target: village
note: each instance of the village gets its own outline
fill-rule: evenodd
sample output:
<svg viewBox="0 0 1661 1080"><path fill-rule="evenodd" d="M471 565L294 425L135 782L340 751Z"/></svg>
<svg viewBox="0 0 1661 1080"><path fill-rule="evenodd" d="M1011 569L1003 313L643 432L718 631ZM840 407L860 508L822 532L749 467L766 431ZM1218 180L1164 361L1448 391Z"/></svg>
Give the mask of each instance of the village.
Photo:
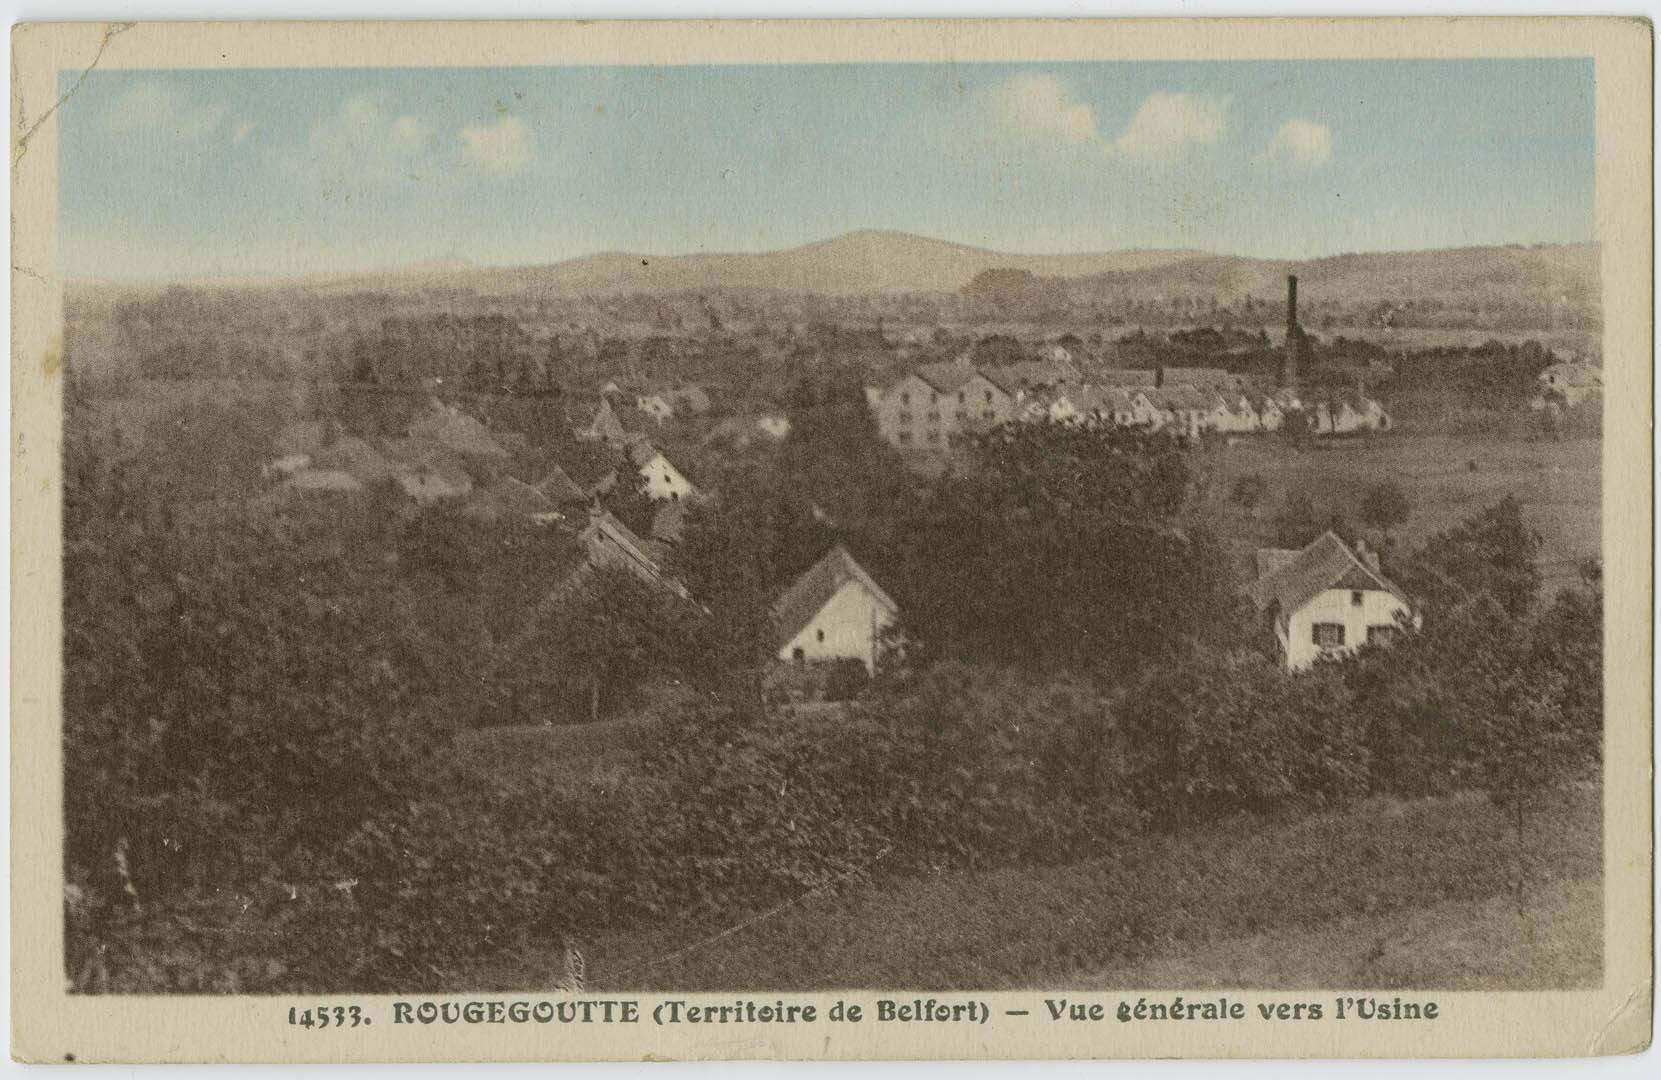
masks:
<svg viewBox="0 0 1661 1080"><path fill-rule="evenodd" d="M66 299L64 413L67 767L72 843L69 966L77 986L429 987L654 986L1027 985L1034 971L1063 982L1203 944L1182 919L1290 874L1286 927L1345 917L1437 920L1422 948L1323 948L1312 963L1365 985L1448 969L1436 950L1476 925L1516 864L1552 867L1550 883L1528 879L1529 914L1567 927L1560 980L1597 970L1590 946L1600 699L1602 368L1597 336L1571 301L1452 282L1445 266L1484 266L1497 281L1562 253L1510 248L1431 259L1386 254L1336 291L1328 262L1246 264L1249 291L1213 295L1213 271L1183 266L1156 292L1132 272L1096 289L991 266L951 293L702 289L576 293L489 271L248 286L76 287ZM224 932L252 909L309 929L258 945ZM1367 841L1378 813L1397 815L1416 843L1378 856ZM223 811L239 815L238 869L213 856ZM917 238L858 233L830 245L907 249ZM132 811L113 820L97 794L115 785ZM1006 935L1007 911L1049 898ZM681 939L716 940L669 963ZM1538 804L1515 829L1517 793ZM1527 936L1513 913L1494 932Z"/></svg>
<svg viewBox="0 0 1661 1080"><path fill-rule="evenodd" d="M443 396L443 378L430 379L428 403L415 409L403 433L375 438L353 435L331 420L296 421L277 432L278 455L264 464L267 501L283 491L345 497L376 484L392 484L417 506L442 506L480 521L529 521L566 537L582 563L574 578L601 568L620 568L667 594L698 604L669 567L690 512L719 496L669 443L696 454L698 461L779 445L791 435L786 412L718 409L708 390L697 384L636 385L620 373L558 414L564 430L530 453L524 432L492 429ZM928 470L972 440L1007 424L1119 427L1153 433L1182 445L1233 444L1239 438L1370 438L1392 432L1392 416L1357 376L1353 388L1300 387L1299 365L1311 362L1310 340L1299 322L1296 276L1287 280L1286 329L1277 369L1268 374L1186 365L1109 368L1058 343L1036 344L1033 358L995 365L975 362L968 352L903 371L883 386L864 386L864 403L875 433L905 459ZM1326 530L1299 549L1258 548L1246 594L1273 628L1272 645L1281 664L1291 670L1386 639L1419 620L1411 600L1381 572L1378 553ZM773 603L775 660L784 665L856 662L874 677L903 620L900 605L839 540L781 590ZM1597 402L1599 370L1588 364L1556 363L1541 371L1531 410L1560 410Z"/></svg>

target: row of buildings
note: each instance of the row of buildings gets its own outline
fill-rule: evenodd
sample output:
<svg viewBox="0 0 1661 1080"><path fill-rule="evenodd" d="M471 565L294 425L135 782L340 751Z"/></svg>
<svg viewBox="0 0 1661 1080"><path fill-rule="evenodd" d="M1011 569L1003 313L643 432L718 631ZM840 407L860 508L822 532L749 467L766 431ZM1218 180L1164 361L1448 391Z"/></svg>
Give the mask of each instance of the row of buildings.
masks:
<svg viewBox="0 0 1661 1080"><path fill-rule="evenodd" d="M1389 431L1393 421L1382 405L1359 390L1305 395L1292 385L1265 392L1248 376L1210 368L1176 368L1083 371L1068 362L1052 360L997 367L976 367L966 357L919 367L887 387L867 387L867 402L882 438L901 450L946 450L962 437L1010 422L1096 422L1142 426L1195 439L1206 433L1233 434L1279 431L1290 413L1305 413L1311 433L1320 435Z"/></svg>

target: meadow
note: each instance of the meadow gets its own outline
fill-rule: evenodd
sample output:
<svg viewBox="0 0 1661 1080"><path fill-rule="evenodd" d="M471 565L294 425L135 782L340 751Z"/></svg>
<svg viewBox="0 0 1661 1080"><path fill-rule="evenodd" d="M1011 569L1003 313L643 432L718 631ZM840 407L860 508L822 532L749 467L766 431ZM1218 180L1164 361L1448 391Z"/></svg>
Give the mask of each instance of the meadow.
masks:
<svg viewBox="0 0 1661 1080"><path fill-rule="evenodd" d="M1530 809L1520 845L1512 816L1471 792L1423 799L1375 797L1343 809L1299 817L1240 816L1191 833L1134 836L1105 844L1101 856L1073 864L853 880L816 891L787 906L734 916L722 924L665 919L660 926L582 940L591 988L609 990L729 990L1113 988L1240 988L1557 989L1597 985L1602 977L1601 788L1588 783L1547 793ZM561 963L562 951L552 946L493 958L466 977L467 984L496 989L544 988Z"/></svg>
<svg viewBox="0 0 1661 1080"><path fill-rule="evenodd" d="M1579 562L1601 554L1602 441L1592 438L1554 440L1470 435L1401 433L1315 441L1301 450L1275 438L1242 438L1233 445L1218 444L1203 454L1200 514L1233 546L1241 574L1249 573L1253 549L1274 544L1273 516L1290 494L1305 493L1319 513L1337 512L1358 523L1361 499L1369 486L1387 480L1400 485L1413 509L1407 522L1391 533L1397 550L1411 550L1467 516L1512 494L1522 503L1526 522L1543 536L1540 563L1546 594L1576 581ZM1230 498L1237 479L1254 474L1267 481L1267 495L1249 511Z"/></svg>

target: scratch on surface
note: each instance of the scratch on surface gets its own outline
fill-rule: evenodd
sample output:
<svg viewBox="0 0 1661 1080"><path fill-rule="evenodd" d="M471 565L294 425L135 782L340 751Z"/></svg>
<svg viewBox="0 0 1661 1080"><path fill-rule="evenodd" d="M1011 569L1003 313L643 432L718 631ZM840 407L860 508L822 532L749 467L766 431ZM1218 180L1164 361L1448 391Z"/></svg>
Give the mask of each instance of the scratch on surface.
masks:
<svg viewBox="0 0 1661 1080"><path fill-rule="evenodd" d="M1631 991L1589 1041L1587 1051L1589 1055L1599 1056L1614 1053L1632 1053L1641 1050L1647 1044L1648 1024L1644 1025L1639 1041L1633 1042L1626 1026L1635 1013L1647 1019L1649 1011L1646 1004L1648 1000L1650 987L1646 982L1634 987ZM1612 1035L1621 1041L1611 1047L1608 1042Z"/></svg>
<svg viewBox="0 0 1661 1080"><path fill-rule="evenodd" d="M72 96L78 91L86 78L99 64L109 44L114 37L137 24L131 22L109 24L105 28L98 48L90 64L84 69L71 87L62 95L32 124L18 137L13 158L13 168L19 163L24 154L35 131L43 124Z"/></svg>

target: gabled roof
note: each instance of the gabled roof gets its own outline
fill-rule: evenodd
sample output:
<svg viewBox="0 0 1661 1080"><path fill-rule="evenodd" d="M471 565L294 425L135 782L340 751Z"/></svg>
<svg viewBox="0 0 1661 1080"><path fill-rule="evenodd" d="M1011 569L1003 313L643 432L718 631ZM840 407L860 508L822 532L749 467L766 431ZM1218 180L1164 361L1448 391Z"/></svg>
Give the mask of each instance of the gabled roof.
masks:
<svg viewBox="0 0 1661 1080"><path fill-rule="evenodd" d="M578 537L585 552L587 564L596 568L621 566L650 584L663 587L684 599L689 597L685 587L667 575L657 561L654 546L641 539L610 513L602 510L592 515L589 524Z"/></svg>
<svg viewBox="0 0 1661 1080"><path fill-rule="evenodd" d="M678 500L661 502L654 513L651 524L651 533L654 540L670 543L678 542L685 525L687 513L687 503Z"/></svg>
<svg viewBox="0 0 1661 1080"><path fill-rule="evenodd" d="M1258 552L1259 577L1247 591L1252 601L1259 610L1277 603L1282 621L1328 588L1386 591L1405 604L1410 603L1405 593L1360 559L1335 533L1328 531L1305 548L1294 553L1279 549L1263 549Z"/></svg>
<svg viewBox="0 0 1661 1080"><path fill-rule="evenodd" d="M364 483L393 476L398 469L383 454L361 438L345 435L313 455L312 466L314 470L346 472Z"/></svg>
<svg viewBox="0 0 1661 1080"><path fill-rule="evenodd" d="M914 373L932 388L943 394L954 392L981 373L968 362L950 361L921 365Z"/></svg>
<svg viewBox="0 0 1661 1080"><path fill-rule="evenodd" d="M554 463L549 472L534 487L554 503L562 503L586 501L588 496L559 463Z"/></svg>
<svg viewBox="0 0 1661 1080"><path fill-rule="evenodd" d="M1068 360L1051 358L1039 360L1024 360L982 370L982 375L1007 392L1012 392L1016 388L1045 388L1068 382L1078 382L1079 370Z"/></svg>
<svg viewBox="0 0 1661 1080"><path fill-rule="evenodd" d="M483 457L506 457L506 451L496 440L483 423L453 407L434 399L429 410L410 424L409 434L412 438L432 440L460 454Z"/></svg>
<svg viewBox="0 0 1661 1080"><path fill-rule="evenodd" d="M778 632L777 643L781 647L800 633L848 581L857 581L891 612L898 612L898 606L855 560L843 545L838 543L816 563L795 580L775 604L773 612L775 626Z"/></svg>
<svg viewBox="0 0 1661 1080"><path fill-rule="evenodd" d="M491 519L519 517L526 518L553 511L553 502L537 488L511 477L504 477L487 488L476 492L465 509L469 515Z"/></svg>
<svg viewBox="0 0 1661 1080"><path fill-rule="evenodd" d="M1157 372L1151 369L1117 369L1103 368L1087 371L1087 377L1092 383L1111 386L1153 388L1157 383Z"/></svg>

